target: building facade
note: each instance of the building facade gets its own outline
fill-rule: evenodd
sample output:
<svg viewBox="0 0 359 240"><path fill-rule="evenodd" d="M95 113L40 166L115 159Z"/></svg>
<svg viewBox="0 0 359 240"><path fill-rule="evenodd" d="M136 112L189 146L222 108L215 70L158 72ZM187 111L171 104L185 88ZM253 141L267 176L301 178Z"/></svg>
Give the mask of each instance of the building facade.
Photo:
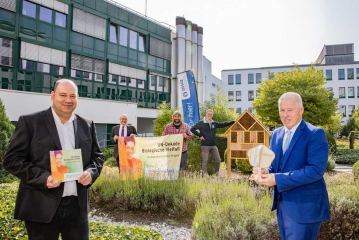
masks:
<svg viewBox="0 0 359 240"><path fill-rule="evenodd" d="M210 101L211 99L211 94L216 95L217 95L218 91L218 87L222 87L222 83L221 79L218 78L212 74L212 62L204 56L203 57L203 98L203 102L206 101Z"/></svg>
<svg viewBox="0 0 359 240"><path fill-rule="evenodd" d="M339 99L338 106L339 112L343 113L342 124L345 124L352 115L354 110L359 105L359 62L354 61L354 44L342 44L338 45L326 45L315 62L315 68L323 70L323 74L326 79L326 88L334 93L334 97ZM289 71L295 66L290 65L288 66L283 66L256 68L240 69L234 69L222 70L221 76L224 90L227 94L228 99L233 102L233 106L236 108L238 113L244 112L244 110L252 111L252 103L259 93L258 91L261 81L273 79L270 73L275 73ZM303 70L311 66L311 64L298 65Z"/></svg>
<svg viewBox="0 0 359 240"><path fill-rule="evenodd" d="M21 115L41 110L50 106L51 102L49 95L55 82L61 78L70 78L78 85L80 100L76 113L95 121L99 136L107 136L113 125L118 124L121 113L127 113L129 117L129 123L137 127L139 134L153 133L153 121L157 115L156 107L164 101L170 102L172 79L171 71L172 43L173 32L169 27L143 16L112 1L96 0L0 0L0 96L6 108L6 112L12 122L16 122Z"/></svg>

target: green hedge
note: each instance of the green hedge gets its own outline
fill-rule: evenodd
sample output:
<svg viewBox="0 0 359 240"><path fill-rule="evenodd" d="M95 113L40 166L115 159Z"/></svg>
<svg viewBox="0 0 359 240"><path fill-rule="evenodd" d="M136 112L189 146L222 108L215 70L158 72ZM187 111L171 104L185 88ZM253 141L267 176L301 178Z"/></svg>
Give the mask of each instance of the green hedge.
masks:
<svg viewBox="0 0 359 240"><path fill-rule="evenodd" d="M336 155L336 163L341 164L347 164L352 165L359 160L359 150L357 149L338 149Z"/></svg>
<svg viewBox="0 0 359 240"><path fill-rule="evenodd" d="M14 211L16 194L18 189L18 184L17 182L9 184L0 184L0 239L16 239L23 240L28 239L26 229L23 221L15 220L13 216L14 216ZM90 222L90 226L91 232L90 239L97 240L117 239L132 240L139 239L152 240L161 240L163 239L160 234L156 231L150 229L138 227L124 227L113 225L109 225L105 223Z"/></svg>

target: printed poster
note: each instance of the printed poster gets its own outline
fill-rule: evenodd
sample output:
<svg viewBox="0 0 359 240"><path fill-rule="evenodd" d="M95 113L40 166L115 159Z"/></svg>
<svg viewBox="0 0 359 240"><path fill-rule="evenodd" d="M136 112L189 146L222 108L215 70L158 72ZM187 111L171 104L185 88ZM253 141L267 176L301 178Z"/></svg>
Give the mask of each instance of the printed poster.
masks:
<svg viewBox="0 0 359 240"><path fill-rule="evenodd" d="M82 158L81 149L73 149L69 150L62 150L50 151L51 171L52 176L56 181L60 181L64 182L77 180L82 175L83 171L83 165Z"/></svg>
<svg viewBox="0 0 359 240"><path fill-rule="evenodd" d="M142 176L158 180L169 179L177 179L180 167L181 153L182 155L183 135L181 134L176 134L174 135L169 135L158 137L153 137L147 138L137 137L133 138L129 137L119 138L118 144L119 148L120 172L120 176L126 179L130 178L137 179Z"/></svg>

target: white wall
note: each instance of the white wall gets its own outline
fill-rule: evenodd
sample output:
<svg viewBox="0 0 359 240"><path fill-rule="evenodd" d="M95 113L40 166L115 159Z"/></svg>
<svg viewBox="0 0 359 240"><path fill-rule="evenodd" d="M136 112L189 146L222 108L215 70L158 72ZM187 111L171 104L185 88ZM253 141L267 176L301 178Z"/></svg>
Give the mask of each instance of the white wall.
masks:
<svg viewBox="0 0 359 240"><path fill-rule="evenodd" d="M241 108L242 112L248 108L252 107L252 101L248 101L248 91L252 90L256 91L256 89L261 85L256 83L256 73L262 73L262 80L268 79L268 71L275 73L286 71L290 71L293 66L285 66L281 67L275 67L259 68L247 69L225 70L221 71L222 84L228 98L228 91L234 91L234 96L233 107L237 108ZM323 65L315 67L318 69L323 69L323 75L326 76L325 69L332 69L332 81L326 81L326 87L333 87L334 97L339 99L339 87L345 87L346 94L346 98L340 98L338 104L338 108L341 104L346 106L346 116L342 120L342 124L345 124L349 118L348 105L355 105L356 109L359 103L358 93L359 81L356 68L359 68L359 63L354 64L338 65ZM354 80L348 80L347 78L347 68L354 68ZM345 69L345 80L338 80L338 69ZM348 98L348 87L354 87L354 98ZM248 74L253 72L254 78L254 84L248 84ZM235 80L235 74L241 74L241 84L236 85ZM228 75L234 75L234 85L228 85ZM236 101L236 91L241 91L241 101ZM305 65L300 68L304 70L309 65ZM255 98L257 97L255 92Z"/></svg>
<svg viewBox="0 0 359 240"><path fill-rule="evenodd" d="M213 75L212 74L212 64L210 60L208 60L204 55L203 57L203 97L202 101L199 102L203 103L205 101L209 101L210 99L210 95L211 93L215 95L216 95L218 91L218 87L222 87L222 80Z"/></svg>
<svg viewBox="0 0 359 240"><path fill-rule="evenodd" d="M83 98L79 98L77 107L75 113L81 116L92 120L96 123L105 124L119 124L119 116L125 112L128 116L128 122L137 128L137 117L156 118L157 114L157 109L147 109L137 108L137 104L107 100L102 100ZM10 120L11 121L17 121L21 115L28 114L49 108L52 104L49 94L16 91L0 89L0 96L5 106L6 113Z"/></svg>

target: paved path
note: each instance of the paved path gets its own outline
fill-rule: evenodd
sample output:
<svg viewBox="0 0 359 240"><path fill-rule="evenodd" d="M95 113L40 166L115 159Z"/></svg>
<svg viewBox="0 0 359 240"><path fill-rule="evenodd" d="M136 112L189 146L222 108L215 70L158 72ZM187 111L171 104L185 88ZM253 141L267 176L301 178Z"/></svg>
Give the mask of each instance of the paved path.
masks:
<svg viewBox="0 0 359 240"><path fill-rule="evenodd" d="M352 174L352 166L348 165L346 165L336 164L336 165L333 171L342 172L343 172L347 173Z"/></svg>

